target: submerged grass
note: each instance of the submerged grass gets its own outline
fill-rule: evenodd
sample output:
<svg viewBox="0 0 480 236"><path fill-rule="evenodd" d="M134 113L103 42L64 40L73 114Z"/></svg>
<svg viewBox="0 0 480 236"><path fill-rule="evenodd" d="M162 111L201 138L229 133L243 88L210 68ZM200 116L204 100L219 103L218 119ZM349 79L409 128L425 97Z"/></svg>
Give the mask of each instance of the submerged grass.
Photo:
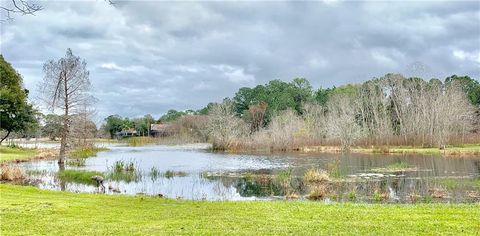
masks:
<svg viewBox="0 0 480 236"><path fill-rule="evenodd" d="M167 170L166 172L161 175L166 178L180 177L184 177L188 175L186 172L178 171Z"/></svg>
<svg viewBox="0 0 480 236"><path fill-rule="evenodd" d="M355 235L433 235L437 234L454 235L474 235L480 232L478 221L480 217L480 204L417 204L413 205L345 204L323 204L315 202L266 201L238 202L221 201L217 202L175 200L141 196L119 196L92 194L80 194L42 190L30 187L0 184L2 199L0 203L1 235L148 235L156 234L175 235L310 235L334 234Z"/></svg>
<svg viewBox="0 0 480 236"><path fill-rule="evenodd" d="M85 158L89 157L94 156L99 152L108 150L108 148L102 147L85 147L87 148L83 148L77 149L72 151L69 155L72 158Z"/></svg>
<svg viewBox="0 0 480 236"><path fill-rule="evenodd" d="M84 184L95 184L95 182L91 180L92 175L93 176L102 176L102 173L96 171L76 170L63 170L65 171L61 171L58 173L58 177L67 182L72 182Z"/></svg>

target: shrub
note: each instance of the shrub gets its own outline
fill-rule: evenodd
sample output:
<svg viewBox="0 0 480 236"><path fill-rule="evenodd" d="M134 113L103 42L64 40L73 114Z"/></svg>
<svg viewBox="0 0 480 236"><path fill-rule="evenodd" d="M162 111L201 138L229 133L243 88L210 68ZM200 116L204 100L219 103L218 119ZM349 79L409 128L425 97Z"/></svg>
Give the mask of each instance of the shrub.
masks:
<svg viewBox="0 0 480 236"><path fill-rule="evenodd" d="M310 169L306 171L304 175L304 181L308 182L309 183L322 183L330 181L330 179L328 174L326 171L317 169Z"/></svg>
<svg viewBox="0 0 480 236"><path fill-rule="evenodd" d="M310 200L319 200L323 199L328 195L329 191L328 186L324 184L319 184L321 185L316 185L311 188L311 192L309 194L306 198Z"/></svg>
<svg viewBox="0 0 480 236"><path fill-rule="evenodd" d="M26 175L24 171L20 167L11 165L2 165L1 168L1 177L0 179L4 181L22 181L26 179Z"/></svg>

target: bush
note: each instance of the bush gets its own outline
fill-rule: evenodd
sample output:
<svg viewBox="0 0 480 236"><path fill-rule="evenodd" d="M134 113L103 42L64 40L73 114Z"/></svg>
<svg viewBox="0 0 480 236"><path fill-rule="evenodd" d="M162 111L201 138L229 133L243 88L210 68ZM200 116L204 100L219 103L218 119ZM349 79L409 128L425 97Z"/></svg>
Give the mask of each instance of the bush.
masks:
<svg viewBox="0 0 480 236"><path fill-rule="evenodd" d="M326 171L317 169L310 169L306 171L304 175L304 181L310 183L324 183L330 181L330 179L328 174Z"/></svg>
<svg viewBox="0 0 480 236"><path fill-rule="evenodd" d="M1 177L0 179L4 181L13 181L17 182L18 181L22 181L26 179L26 175L24 171L20 167L11 165L2 165L1 168Z"/></svg>

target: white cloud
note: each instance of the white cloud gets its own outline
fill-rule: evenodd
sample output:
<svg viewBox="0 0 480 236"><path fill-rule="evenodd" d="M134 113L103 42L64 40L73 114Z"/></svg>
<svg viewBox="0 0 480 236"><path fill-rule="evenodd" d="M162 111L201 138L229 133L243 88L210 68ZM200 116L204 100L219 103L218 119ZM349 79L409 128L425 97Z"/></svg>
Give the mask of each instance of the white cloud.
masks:
<svg viewBox="0 0 480 236"><path fill-rule="evenodd" d="M246 73L244 69L245 68L230 66L231 65L220 64L222 65L217 65L211 66L214 68L222 72L227 78L230 82L237 83L251 83L255 81L255 77L251 74Z"/></svg>
<svg viewBox="0 0 480 236"><path fill-rule="evenodd" d="M452 55L456 58L463 61L466 60L475 62L480 64L480 51L476 53L474 52L468 52L461 50L453 50Z"/></svg>

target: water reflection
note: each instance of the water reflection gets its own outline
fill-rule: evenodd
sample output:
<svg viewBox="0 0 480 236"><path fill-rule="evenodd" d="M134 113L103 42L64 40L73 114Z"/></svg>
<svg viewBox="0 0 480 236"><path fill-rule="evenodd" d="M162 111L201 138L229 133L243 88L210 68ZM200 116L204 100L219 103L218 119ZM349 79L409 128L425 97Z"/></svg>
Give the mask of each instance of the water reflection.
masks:
<svg viewBox="0 0 480 236"><path fill-rule="evenodd" d="M480 202L480 157L463 157L447 158L435 156L409 155L394 155L390 156L361 154L272 154L274 155L213 153L206 151L203 146L159 146L129 147L116 145L110 147L111 151L99 153L96 157L87 158L83 167L65 166L66 169L97 171L105 174L106 194L135 194L160 195L171 198L217 200L241 200L291 198L305 199L314 190L318 191L319 186L303 183L303 175L308 169L315 168L328 170L331 180L326 186L322 186L322 199L327 201L384 202L433 202L437 201L448 202ZM56 174L61 171L55 161L34 161L19 164L29 171L31 184L41 188L77 192L99 192L98 186L93 185L61 181ZM129 179L109 175L112 167L118 161L133 162L138 173L134 178ZM288 169L288 176L284 176Z"/></svg>

